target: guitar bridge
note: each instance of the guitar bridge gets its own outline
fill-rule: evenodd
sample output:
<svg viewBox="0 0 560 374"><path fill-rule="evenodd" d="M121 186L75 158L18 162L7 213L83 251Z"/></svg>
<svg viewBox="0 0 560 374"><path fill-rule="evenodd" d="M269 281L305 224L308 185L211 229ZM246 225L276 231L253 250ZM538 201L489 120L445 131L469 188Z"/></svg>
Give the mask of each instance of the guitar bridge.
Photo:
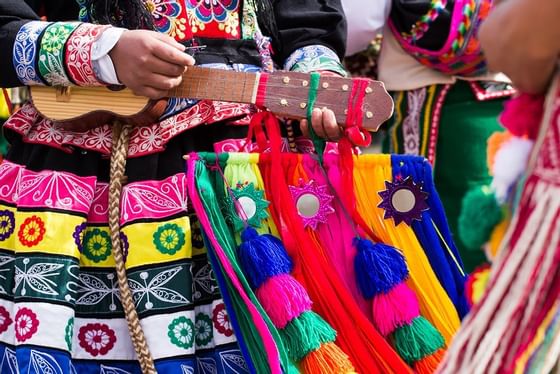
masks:
<svg viewBox="0 0 560 374"><path fill-rule="evenodd" d="M67 86L59 86L61 87L56 87L56 101L59 102L70 102L71 94L71 87Z"/></svg>

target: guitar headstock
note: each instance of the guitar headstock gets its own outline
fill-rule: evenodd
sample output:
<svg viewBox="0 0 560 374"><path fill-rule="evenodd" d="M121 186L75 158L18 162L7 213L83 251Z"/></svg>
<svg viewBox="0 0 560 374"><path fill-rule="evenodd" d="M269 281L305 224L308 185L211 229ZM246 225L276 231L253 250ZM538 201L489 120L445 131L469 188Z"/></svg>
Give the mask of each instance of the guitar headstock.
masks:
<svg viewBox="0 0 560 374"><path fill-rule="evenodd" d="M274 113L291 118L306 118L310 83L309 74L279 71L269 75L266 85L266 91L264 105ZM327 107L333 111L338 124L345 126L349 105L349 101L352 96L353 79L327 75L321 75L314 108L320 108ZM394 107L393 100L386 90L383 83L379 81L370 80L364 88L364 100L361 108L362 116L361 124L364 129L374 132L378 130L381 125L391 117Z"/></svg>

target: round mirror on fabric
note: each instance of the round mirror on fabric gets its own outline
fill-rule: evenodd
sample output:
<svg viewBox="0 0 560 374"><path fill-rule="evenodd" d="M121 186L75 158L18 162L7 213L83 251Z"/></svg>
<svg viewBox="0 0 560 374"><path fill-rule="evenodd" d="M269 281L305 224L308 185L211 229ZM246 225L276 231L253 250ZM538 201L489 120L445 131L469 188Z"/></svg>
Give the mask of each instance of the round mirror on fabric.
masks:
<svg viewBox="0 0 560 374"><path fill-rule="evenodd" d="M320 201L318 197L311 193L303 193L297 200L296 204L299 215L303 217L310 218L314 217L318 214L320 207Z"/></svg>
<svg viewBox="0 0 560 374"><path fill-rule="evenodd" d="M318 185L312 180L307 183L300 179L298 186L289 186L290 191L294 200L299 215L302 219L305 227L311 227L315 230L319 223L326 223L328 215L334 213L332 205L333 196L328 193L328 187L325 185Z"/></svg>
<svg viewBox="0 0 560 374"><path fill-rule="evenodd" d="M393 182L386 181L385 184L386 189L378 193L382 200L378 207L385 209L384 218L387 219L393 218L396 225L404 221L407 225L411 225L414 220L421 221L423 212L429 209L428 205L426 201L429 194L423 191L422 184L415 183L411 177L406 177L408 178L396 180Z"/></svg>
<svg viewBox="0 0 560 374"><path fill-rule="evenodd" d="M238 200L239 204L245 215L245 217L240 217L241 219L245 218L249 220L254 217L257 210L257 205L255 201L249 197L247 196L242 196L238 198Z"/></svg>
<svg viewBox="0 0 560 374"><path fill-rule="evenodd" d="M413 192L407 189L399 189L394 191L391 198L391 203L394 209L399 212L404 213L410 212L414 208L416 204L416 198Z"/></svg>

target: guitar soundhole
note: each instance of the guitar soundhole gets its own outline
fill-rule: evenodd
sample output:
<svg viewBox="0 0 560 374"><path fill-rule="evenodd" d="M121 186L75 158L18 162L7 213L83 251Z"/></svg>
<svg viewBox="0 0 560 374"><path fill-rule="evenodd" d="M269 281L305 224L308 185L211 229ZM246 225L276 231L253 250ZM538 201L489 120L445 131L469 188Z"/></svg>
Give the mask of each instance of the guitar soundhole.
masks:
<svg viewBox="0 0 560 374"><path fill-rule="evenodd" d="M112 91L121 91L125 89L127 87L123 85L110 85L106 87Z"/></svg>

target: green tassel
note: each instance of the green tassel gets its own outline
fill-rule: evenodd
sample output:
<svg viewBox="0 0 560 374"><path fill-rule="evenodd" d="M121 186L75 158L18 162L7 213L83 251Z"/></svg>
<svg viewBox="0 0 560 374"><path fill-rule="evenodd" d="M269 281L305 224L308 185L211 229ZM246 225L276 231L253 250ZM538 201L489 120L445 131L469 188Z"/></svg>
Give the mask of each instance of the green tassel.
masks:
<svg viewBox="0 0 560 374"><path fill-rule="evenodd" d="M321 317L317 314L311 311L306 311L299 316L288 323L285 328L280 330L280 334L287 350L290 358L296 362L300 361L309 353L319 348L324 343L333 342L336 338L336 331Z"/></svg>
<svg viewBox="0 0 560 374"><path fill-rule="evenodd" d="M488 186L481 186L468 191L463 198L461 212L458 221L458 234L465 247L472 250L479 250L490 238L492 232L497 224L501 222L504 217L503 211L497 201L493 190Z"/></svg>
<svg viewBox="0 0 560 374"><path fill-rule="evenodd" d="M393 332L394 347L401 357L410 365L417 361L432 354L445 345L444 340L442 336L432 324L423 317L419 316L413 320L411 324L400 327Z"/></svg>

